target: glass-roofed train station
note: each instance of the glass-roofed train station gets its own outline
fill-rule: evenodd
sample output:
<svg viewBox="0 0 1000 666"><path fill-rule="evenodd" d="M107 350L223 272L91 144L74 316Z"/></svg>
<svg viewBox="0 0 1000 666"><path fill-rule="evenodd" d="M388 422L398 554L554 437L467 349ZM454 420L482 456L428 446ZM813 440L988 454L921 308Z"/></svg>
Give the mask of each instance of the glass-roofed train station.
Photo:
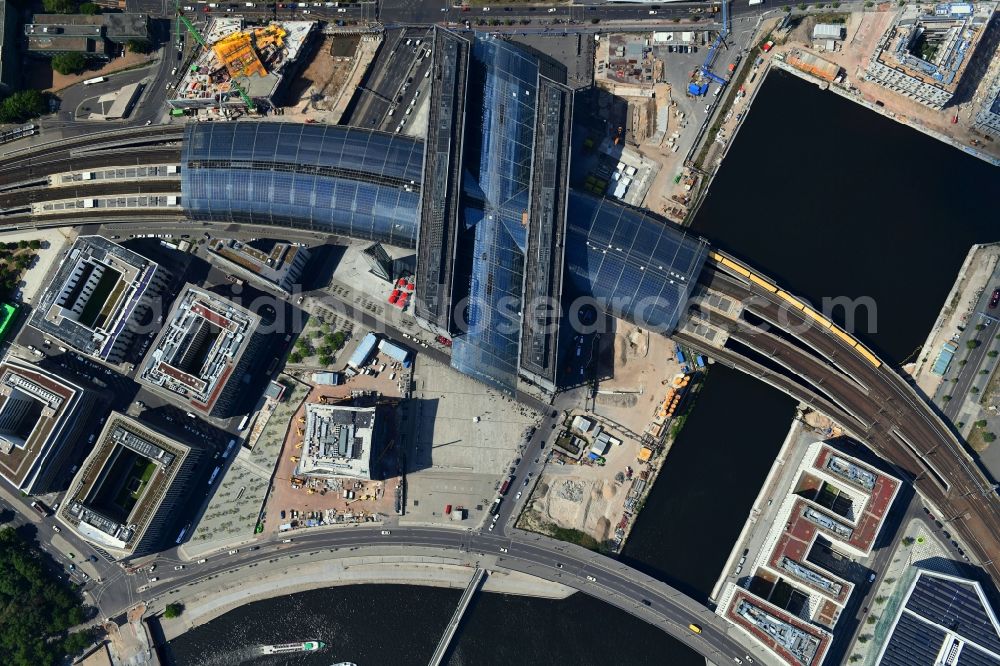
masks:
<svg viewBox="0 0 1000 666"><path fill-rule="evenodd" d="M194 220L286 226L417 249L415 315L422 327L453 339L452 367L505 392L514 392L523 381L552 393L557 388L559 360L571 347L564 291L588 298L607 313L669 336L674 330L708 253L707 243L648 213L568 188L573 98L563 67L510 42L485 35L468 36L439 28L435 30L428 130L425 140L352 127L273 122L195 123L187 125L182 157L182 201L189 216Z"/></svg>

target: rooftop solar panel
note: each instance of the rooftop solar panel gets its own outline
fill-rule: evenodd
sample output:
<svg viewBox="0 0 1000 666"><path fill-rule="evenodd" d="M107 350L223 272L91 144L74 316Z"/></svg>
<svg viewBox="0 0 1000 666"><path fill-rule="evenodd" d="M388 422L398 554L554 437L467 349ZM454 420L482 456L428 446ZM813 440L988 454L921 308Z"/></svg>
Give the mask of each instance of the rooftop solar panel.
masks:
<svg viewBox="0 0 1000 666"><path fill-rule="evenodd" d="M932 626L905 612L901 616L891 636L880 661L880 666L934 666L938 654L945 638L945 632Z"/></svg>
<svg viewBox="0 0 1000 666"><path fill-rule="evenodd" d="M906 604L906 608L936 624L945 627L963 637L971 640L1000 655L1000 639L978 593L972 584L925 574L919 577Z"/></svg>
<svg viewBox="0 0 1000 666"><path fill-rule="evenodd" d="M979 649L974 645L966 642L963 646L956 662L954 666L1000 666L1000 658L995 657Z"/></svg>

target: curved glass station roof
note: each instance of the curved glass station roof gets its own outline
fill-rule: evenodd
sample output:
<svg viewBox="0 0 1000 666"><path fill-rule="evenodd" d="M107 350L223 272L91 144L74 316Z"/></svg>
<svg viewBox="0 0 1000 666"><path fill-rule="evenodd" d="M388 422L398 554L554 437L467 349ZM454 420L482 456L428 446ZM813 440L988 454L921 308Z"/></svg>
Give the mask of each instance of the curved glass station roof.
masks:
<svg viewBox="0 0 1000 666"><path fill-rule="evenodd" d="M708 243L644 212L571 190L569 196L566 253L567 274L579 291L596 299L607 313L643 327L668 335L675 329L694 283L707 257Z"/></svg>
<svg viewBox="0 0 1000 666"><path fill-rule="evenodd" d="M189 217L199 220L287 226L384 242L395 246L416 247L424 143L412 138L342 126L270 122L188 123L182 153L182 202Z"/></svg>

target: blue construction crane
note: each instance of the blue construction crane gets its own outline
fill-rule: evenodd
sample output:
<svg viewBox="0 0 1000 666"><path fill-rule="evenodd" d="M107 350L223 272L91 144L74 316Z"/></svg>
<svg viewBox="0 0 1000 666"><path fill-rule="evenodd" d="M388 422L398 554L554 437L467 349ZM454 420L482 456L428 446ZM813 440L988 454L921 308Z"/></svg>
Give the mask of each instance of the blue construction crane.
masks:
<svg viewBox="0 0 1000 666"><path fill-rule="evenodd" d="M722 18L722 27L715 40L710 48L705 60L700 69L702 75L722 86L726 85L727 80L713 73L712 68L718 53L719 47L724 45L725 40L730 31L728 11L729 0L722 0L721 4Z"/></svg>

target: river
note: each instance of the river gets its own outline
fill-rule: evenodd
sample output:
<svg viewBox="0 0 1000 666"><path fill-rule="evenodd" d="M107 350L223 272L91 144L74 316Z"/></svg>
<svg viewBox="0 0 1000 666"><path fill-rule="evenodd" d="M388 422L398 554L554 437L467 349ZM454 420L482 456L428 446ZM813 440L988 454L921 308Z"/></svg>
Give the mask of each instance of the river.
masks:
<svg viewBox="0 0 1000 666"><path fill-rule="evenodd" d="M998 240L995 223L997 170L956 150L779 71L769 76L695 223L693 229L817 303L825 296L871 297L877 308L874 328L855 331L883 355L897 363L909 358L926 336L971 243ZM704 599L711 590L790 423L795 402L765 385L723 368L714 368L622 555L625 560ZM244 606L171 642L170 649L176 664L199 666L294 663L325 665L344 658L365 666L425 664L460 594L456 591L398 586L358 586L312 591ZM452 666L528 664L704 664L700 657L662 633L612 607L580 594L559 602L483 594L469 611L449 662ZM316 637L334 646L324 654L295 658L255 657L249 648L263 642Z"/></svg>

